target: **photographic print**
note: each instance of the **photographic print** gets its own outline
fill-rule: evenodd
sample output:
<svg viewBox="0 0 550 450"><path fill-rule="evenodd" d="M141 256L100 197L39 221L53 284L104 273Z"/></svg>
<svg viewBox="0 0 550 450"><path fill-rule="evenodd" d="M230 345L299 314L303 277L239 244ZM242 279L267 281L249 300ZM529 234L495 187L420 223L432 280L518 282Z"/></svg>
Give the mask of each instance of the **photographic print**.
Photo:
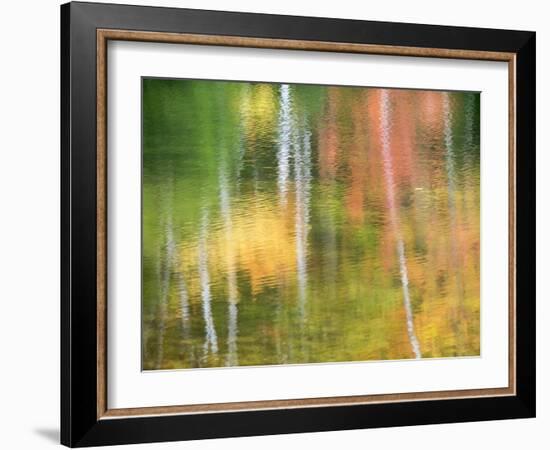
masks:
<svg viewBox="0 0 550 450"><path fill-rule="evenodd" d="M156 370L480 356L480 94L471 92L186 79L142 78L142 370Z"/></svg>

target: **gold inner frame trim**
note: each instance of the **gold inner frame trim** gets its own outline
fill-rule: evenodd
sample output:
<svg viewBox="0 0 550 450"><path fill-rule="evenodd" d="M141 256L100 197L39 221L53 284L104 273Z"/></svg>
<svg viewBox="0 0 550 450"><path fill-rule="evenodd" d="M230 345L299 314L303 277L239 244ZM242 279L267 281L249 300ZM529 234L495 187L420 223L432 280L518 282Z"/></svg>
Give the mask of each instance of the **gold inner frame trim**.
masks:
<svg viewBox="0 0 550 450"><path fill-rule="evenodd" d="M132 416L146 416L227 412L236 411L334 406L412 401L508 396L516 395L516 264L515 207L516 203L515 140L516 118L516 53L434 48L429 48L316 41L258 38L231 36L188 34L106 29L97 29L97 106L97 306L97 419L113 419ZM107 45L109 40L225 46L276 49L373 54L396 56L424 57L500 61L508 63L509 83L509 223L508 243L509 249L509 387L497 388L348 396L238 402L192 405L156 406L145 407L109 409L107 402L107 202Z"/></svg>

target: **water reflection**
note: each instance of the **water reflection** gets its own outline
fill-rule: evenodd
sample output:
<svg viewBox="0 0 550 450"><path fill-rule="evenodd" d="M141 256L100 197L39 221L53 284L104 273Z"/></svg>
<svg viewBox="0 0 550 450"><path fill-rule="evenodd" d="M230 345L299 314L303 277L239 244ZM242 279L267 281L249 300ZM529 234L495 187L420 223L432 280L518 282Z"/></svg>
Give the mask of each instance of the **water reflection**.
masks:
<svg viewBox="0 0 550 450"><path fill-rule="evenodd" d="M228 335L227 340L228 344L227 359L227 365L231 366L238 365L237 346L238 309L237 305L238 299L235 254L232 244L233 241L231 212L231 201L229 193L229 185L226 165L223 161L220 165L219 183L220 189L220 208L225 235L226 245L226 268L228 299Z"/></svg>
<svg viewBox="0 0 550 450"><path fill-rule="evenodd" d="M296 257L296 264L297 268L296 272L298 288L298 297L301 320L305 319L305 312L307 277L307 258L308 242L310 199L311 167L311 161L310 134L305 123L304 123L301 130L302 136L294 146L295 201L296 203L295 209Z"/></svg>
<svg viewBox="0 0 550 450"><path fill-rule="evenodd" d="M208 220L208 213L205 208L202 213L202 218L200 228L200 235L198 247L198 270L200 281L200 289L205 332L203 351L205 358L210 351L215 354L218 350L217 337L211 307L211 302L210 279L208 263L208 250L207 245L209 223Z"/></svg>
<svg viewBox="0 0 550 450"><path fill-rule="evenodd" d="M442 357L479 355L479 94L467 93L255 83L146 79L143 83L143 368L155 369Z"/></svg>
<svg viewBox="0 0 550 450"><path fill-rule="evenodd" d="M395 202L395 190L393 163L391 153L391 129L389 92L384 89L379 91L381 97L380 104L381 108L380 115L380 126L381 144L384 172L386 183L386 195L389 220L396 242L399 265L399 269L403 293L403 301L406 314L406 322L408 335L412 350L416 358L421 358L420 346L414 330L413 316L410 297L407 264L405 252L405 248Z"/></svg>
<svg viewBox="0 0 550 450"><path fill-rule="evenodd" d="M283 206L287 204L287 196L289 172L289 165L291 141L291 115L290 92L290 88L286 83L280 86L280 109L278 149L277 155L278 169L278 188L280 201Z"/></svg>

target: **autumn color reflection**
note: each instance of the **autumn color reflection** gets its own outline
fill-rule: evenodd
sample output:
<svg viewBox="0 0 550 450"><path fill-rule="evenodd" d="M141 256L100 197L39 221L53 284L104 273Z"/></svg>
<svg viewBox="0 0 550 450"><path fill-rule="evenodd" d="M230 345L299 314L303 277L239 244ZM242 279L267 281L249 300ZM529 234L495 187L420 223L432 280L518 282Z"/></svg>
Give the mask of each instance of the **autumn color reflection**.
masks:
<svg viewBox="0 0 550 450"><path fill-rule="evenodd" d="M480 354L479 207L479 95L475 93L258 83L148 79L143 80L143 366L146 370L183 368L473 356Z"/></svg>

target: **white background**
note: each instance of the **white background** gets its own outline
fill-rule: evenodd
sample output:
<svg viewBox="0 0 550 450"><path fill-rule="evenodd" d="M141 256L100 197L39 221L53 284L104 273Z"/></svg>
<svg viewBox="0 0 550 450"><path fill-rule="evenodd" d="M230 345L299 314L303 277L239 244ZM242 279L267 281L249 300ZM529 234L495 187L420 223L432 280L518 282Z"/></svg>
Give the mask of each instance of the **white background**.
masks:
<svg viewBox="0 0 550 450"><path fill-rule="evenodd" d="M12 449L38 449L55 446L58 439L59 401L59 148L59 2L54 0L7 2L2 9L3 23L1 29L2 62L0 93L2 163L0 167L0 189L2 216L0 235L1 267L0 297L2 304L0 319L0 405L0 447ZM526 446L535 449L548 448L550 420L550 389L546 381L550 375L550 328L544 325L550 311L547 303L548 289L543 284L550 267L544 255L549 249L549 236L542 231L550 228L550 217L544 195L550 187L550 177L544 175L543 168L550 166L549 137L544 132L550 118L544 103L550 102L550 90L543 80L550 78L548 57L550 46L549 14L544 9L544 2L531 0L498 2L498 13L496 3L465 0L460 2L414 1L359 2L354 0L325 1L285 0L269 1L221 0L144 2L136 0L132 3L348 18L535 30L537 34L537 61L538 193L537 243L538 311L538 419L370 430L217 440L200 442L142 445L134 448L237 449L324 448L398 448L447 449L482 448L515 449Z"/></svg>
<svg viewBox="0 0 550 450"><path fill-rule="evenodd" d="M508 318L507 197L498 194L508 190L507 152L508 148L508 70L505 62L393 57L378 55L348 55L329 53L160 44L156 43L114 42L108 45L108 140L108 236L109 267L108 282L108 408L120 408L167 405L360 395L500 387L508 386ZM141 76L152 76L290 82L467 90L481 92L481 236L481 357L399 361L367 362L228 368L208 370L158 371L141 372L141 256L141 107L140 102Z"/></svg>

